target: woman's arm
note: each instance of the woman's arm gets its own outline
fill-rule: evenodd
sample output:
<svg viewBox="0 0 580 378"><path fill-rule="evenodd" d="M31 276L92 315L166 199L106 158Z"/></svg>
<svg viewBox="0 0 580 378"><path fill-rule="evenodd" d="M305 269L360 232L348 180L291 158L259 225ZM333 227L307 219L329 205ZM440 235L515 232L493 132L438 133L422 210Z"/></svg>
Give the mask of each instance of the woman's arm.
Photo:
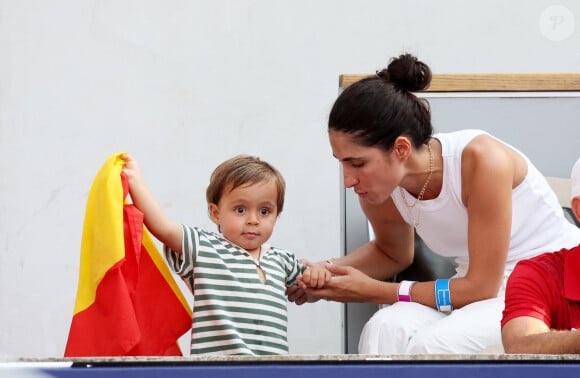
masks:
<svg viewBox="0 0 580 378"><path fill-rule="evenodd" d="M449 287L453 308L460 308L473 302L496 297L502 282L511 234L512 206L512 189L522 181L527 172L527 165L522 156L507 146L487 135L483 135L476 138L465 147L462 157L462 200L467 209L468 223L468 242L469 266L466 276L450 280ZM413 300L435 307L434 282L416 284L413 288Z"/></svg>
<svg viewBox="0 0 580 378"><path fill-rule="evenodd" d="M332 260L332 265L327 268L335 275L321 288L307 288L306 291L311 299L325 298L342 302L355 302L392 303L397 300L396 292L398 284L383 281L403 270L412 263L414 250L413 246L414 238L413 228L404 222L391 199L380 205L371 205L361 199L361 207L372 225L376 238L344 257ZM304 303L306 297L298 294L294 290L289 296L290 301L294 300L298 303Z"/></svg>
<svg viewBox="0 0 580 378"><path fill-rule="evenodd" d="M131 198L134 204L144 215L144 223L151 233L164 244L176 252L181 253L182 247L182 226L168 219L150 192L140 171L137 161L127 154L121 156L125 163L123 170L128 179Z"/></svg>
<svg viewBox="0 0 580 378"><path fill-rule="evenodd" d="M343 257L332 260L333 264L339 266L351 266L371 277L380 280L384 280L402 271L412 264L414 251L414 237L413 228L404 222L393 202L391 199L379 205L371 205L361 199L360 204L364 214L371 224L376 238Z"/></svg>
<svg viewBox="0 0 580 378"><path fill-rule="evenodd" d="M486 135L482 135L476 138L465 147L462 157L462 200L467 209L468 223L468 240L469 266L465 277L451 279L449 283L450 296L453 308L459 308L474 302L496 297L502 282L511 234L512 206L512 189L522 181L528 171L525 161L519 154L500 142ZM414 301L436 308L436 302L434 294L435 282L416 283L412 289L412 297Z"/></svg>
<svg viewBox="0 0 580 378"><path fill-rule="evenodd" d="M468 219L468 237L469 267L466 276L453 282L453 305L458 308L475 301L496 297L502 282L511 236L512 206L512 190L522 182L527 173L527 164L521 155L509 147L487 135L483 135L474 139L465 149L462 158L462 199L467 209Z"/></svg>
<svg viewBox="0 0 580 378"><path fill-rule="evenodd" d="M502 283L511 235L512 205L512 190L524 179L527 172L527 165L524 158L517 152L490 136L482 135L477 137L465 147L462 157L462 200L467 209L468 223L468 242L469 266L465 277L450 279L449 288L453 308L459 308L474 302L496 297ZM412 289L412 300L436 308L434 293L435 282L416 283Z"/></svg>

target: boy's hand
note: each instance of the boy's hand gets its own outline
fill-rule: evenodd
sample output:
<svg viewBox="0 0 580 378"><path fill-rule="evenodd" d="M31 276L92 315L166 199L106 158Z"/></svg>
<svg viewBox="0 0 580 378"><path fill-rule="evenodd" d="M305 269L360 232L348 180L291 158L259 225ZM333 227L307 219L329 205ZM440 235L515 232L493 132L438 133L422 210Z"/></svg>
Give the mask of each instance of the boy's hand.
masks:
<svg viewBox="0 0 580 378"><path fill-rule="evenodd" d="M124 154L119 157L125 162L122 168L123 172L127 178L129 186L129 192L134 203L139 201L139 198L145 198L142 192L149 192L146 184L137 161L130 154ZM147 193L146 195L148 198L151 194ZM144 210L140 208L141 212Z"/></svg>
<svg viewBox="0 0 580 378"><path fill-rule="evenodd" d="M323 288L330 279L332 275L330 271L324 266L317 265L319 266L310 266L303 272L302 276L298 278L298 284L302 289L311 288Z"/></svg>
<svg viewBox="0 0 580 378"><path fill-rule="evenodd" d="M119 157L125 162L123 167L122 169L130 183L136 179L134 178L140 178L141 174L137 162L131 155L127 154L124 154Z"/></svg>

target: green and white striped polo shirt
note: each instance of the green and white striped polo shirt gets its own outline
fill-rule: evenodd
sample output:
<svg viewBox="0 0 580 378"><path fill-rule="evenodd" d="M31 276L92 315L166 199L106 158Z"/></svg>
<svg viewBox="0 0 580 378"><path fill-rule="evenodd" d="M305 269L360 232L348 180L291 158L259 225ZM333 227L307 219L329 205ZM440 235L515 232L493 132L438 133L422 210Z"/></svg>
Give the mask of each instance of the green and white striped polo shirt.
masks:
<svg viewBox="0 0 580 378"><path fill-rule="evenodd" d="M171 268L180 275L192 290L194 297L191 354L275 355L288 353L287 336L287 299L285 293L286 287L294 283L297 277L305 268L298 262L293 253L263 244L261 257L259 264L265 274L266 282L262 283L259 277L255 260L242 248L229 242L220 234L184 225L183 255L164 247L165 256Z"/></svg>

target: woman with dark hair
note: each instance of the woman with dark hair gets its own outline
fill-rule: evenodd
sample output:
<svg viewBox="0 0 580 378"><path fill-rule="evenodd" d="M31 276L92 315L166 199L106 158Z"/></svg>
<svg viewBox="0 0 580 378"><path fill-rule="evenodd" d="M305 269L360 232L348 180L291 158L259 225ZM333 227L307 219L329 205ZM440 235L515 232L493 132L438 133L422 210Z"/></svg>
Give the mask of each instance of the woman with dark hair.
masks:
<svg viewBox="0 0 580 378"><path fill-rule="evenodd" d="M333 155L342 165L345 186L354 190L359 197L361 207L373 228L375 239L345 256L326 264L334 275L324 288L305 290L312 299L323 298L343 302L371 302L384 305L366 324L359 343L359 352L365 354L428 353L477 353L489 346L501 344L500 322L504 305L504 284L517 261L546 252L580 244L580 231L565 219L557 199L544 177L521 152L481 130L465 130L442 134L433 134L428 103L412 93L429 87L431 76L429 67L412 55L405 54L391 60L387 68L346 88L338 97L330 113L328 128ZM414 251L414 230L435 253L456 258L457 272L451 279L444 277L435 281L394 283L384 281L412 264ZM304 303L304 294L289 291L289 300Z"/></svg>

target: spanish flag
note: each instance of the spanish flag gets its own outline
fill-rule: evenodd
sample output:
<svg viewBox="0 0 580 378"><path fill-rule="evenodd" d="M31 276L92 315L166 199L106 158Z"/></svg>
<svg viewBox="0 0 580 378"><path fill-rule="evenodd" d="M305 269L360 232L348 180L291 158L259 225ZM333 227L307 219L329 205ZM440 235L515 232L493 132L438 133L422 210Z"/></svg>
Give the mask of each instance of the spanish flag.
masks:
<svg viewBox="0 0 580 378"><path fill-rule="evenodd" d="M64 355L68 357L113 356L177 356L182 355L176 340L190 329L192 320L191 310L143 224L143 214L126 200L128 193L128 182L122 171L123 162L120 152L109 157L95 178L87 202L82 239L78 288L74 312Z"/></svg>

